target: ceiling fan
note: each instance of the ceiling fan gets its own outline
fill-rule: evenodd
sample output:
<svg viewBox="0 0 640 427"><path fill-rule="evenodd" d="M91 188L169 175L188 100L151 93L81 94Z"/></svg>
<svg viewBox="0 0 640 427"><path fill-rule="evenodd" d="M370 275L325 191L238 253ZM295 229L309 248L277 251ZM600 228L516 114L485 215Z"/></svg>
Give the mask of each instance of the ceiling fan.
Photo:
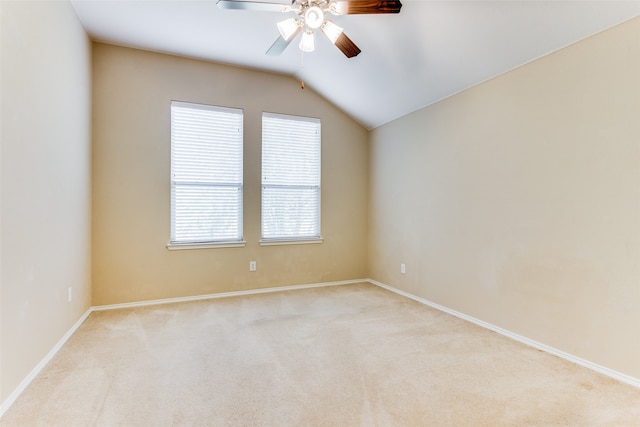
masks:
<svg viewBox="0 0 640 427"><path fill-rule="evenodd" d="M219 8L262 11L293 12L299 16L287 19L277 23L280 35L265 54L276 56L281 54L296 36L299 32L303 33L298 47L305 52L312 52L315 48L315 30L320 29L335 46L339 49L349 58L357 56L361 51L349 37L344 33L342 28L325 17L329 14L337 15L356 14L376 14L399 13L402 6L400 0L290 0L282 2L271 2L256 0L217 0Z"/></svg>

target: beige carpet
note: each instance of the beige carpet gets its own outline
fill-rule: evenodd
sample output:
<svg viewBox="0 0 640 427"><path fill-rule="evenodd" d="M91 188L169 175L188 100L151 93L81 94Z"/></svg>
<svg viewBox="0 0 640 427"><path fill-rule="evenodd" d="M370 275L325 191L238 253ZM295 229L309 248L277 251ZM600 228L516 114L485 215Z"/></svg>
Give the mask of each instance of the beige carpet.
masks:
<svg viewBox="0 0 640 427"><path fill-rule="evenodd" d="M340 286L129 309L94 312L0 420L1 426L393 426L606 425L619 426L640 425L640 390L523 345L374 286L365 284Z"/></svg>

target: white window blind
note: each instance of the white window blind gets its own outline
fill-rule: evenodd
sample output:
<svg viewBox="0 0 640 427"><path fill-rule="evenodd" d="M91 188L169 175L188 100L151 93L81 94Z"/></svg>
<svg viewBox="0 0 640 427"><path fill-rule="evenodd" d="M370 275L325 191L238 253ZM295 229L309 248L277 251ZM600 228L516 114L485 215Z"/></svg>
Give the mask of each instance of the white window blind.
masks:
<svg viewBox="0 0 640 427"><path fill-rule="evenodd" d="M204 243L237 242L242 240L243 172L243 110L172 101L171 106L171 243Z"/></svg>
<svg viewBox="0 0 640 427"><path fill-rule="evenodd" d="M263 113L262 128L262 240L298 240L320 238L321 126L319 119L280 115L271 113Z"/></svg>

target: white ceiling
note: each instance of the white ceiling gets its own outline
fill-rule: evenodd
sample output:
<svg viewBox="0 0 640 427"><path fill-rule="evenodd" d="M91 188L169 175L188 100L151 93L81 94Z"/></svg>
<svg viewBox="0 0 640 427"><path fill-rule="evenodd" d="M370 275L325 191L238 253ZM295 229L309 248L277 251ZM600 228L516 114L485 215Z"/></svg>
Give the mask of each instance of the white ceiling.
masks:
<svg viewBox="0 0 640 427"><path fill-rule="evenodd" d="M492 1L478 0L462 1L402 0L403 8L399 14L336 16L332 18L363 51L358 57L348 59L324 37L317 37L316 50L303 56L295 40L280 57L264 55L278 35L276 23L295 14L219 9L215 0L70 0L84 27L94 40L292 75L319 93L368 128L374 128L636 16L640 16L640 0L510 0Z"/></svg>

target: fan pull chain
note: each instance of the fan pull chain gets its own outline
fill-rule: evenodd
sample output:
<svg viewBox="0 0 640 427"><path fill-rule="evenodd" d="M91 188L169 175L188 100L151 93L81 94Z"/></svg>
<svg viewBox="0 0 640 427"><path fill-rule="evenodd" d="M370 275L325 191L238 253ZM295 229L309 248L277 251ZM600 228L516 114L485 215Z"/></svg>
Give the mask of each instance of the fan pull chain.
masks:
<svg viewBox="0 0 640 427"><path fill-rule="evenodd" d="M302 51L300 51L301 55L300 69L301 73L304 68L304 52ZM304 81L302 80L300 81L301 87L301 89L303 89L305 88Z"/></svg>

